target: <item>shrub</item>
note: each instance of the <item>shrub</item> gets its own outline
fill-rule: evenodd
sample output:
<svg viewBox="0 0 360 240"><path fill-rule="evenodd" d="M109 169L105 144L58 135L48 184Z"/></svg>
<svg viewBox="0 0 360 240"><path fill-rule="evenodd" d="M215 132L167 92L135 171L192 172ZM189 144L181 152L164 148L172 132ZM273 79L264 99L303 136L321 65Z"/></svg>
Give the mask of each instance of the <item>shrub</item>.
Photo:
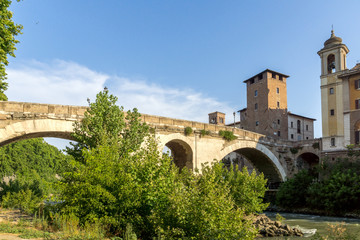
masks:
<svg viewBox="0 0 360 240"><path fill-rule="evenodd" d="M303 170L298 173L292 178L288 179L287 181L280 185L280 187L276 195L276 204L280 206L288 208L297 207L304 207L306 204L306 199L308 195L307 191L309 187L313 181L314 177L306 170Z"/></svg>
<svg viewBox="0 0 360 240"><path fill-rule="evenodd" d="M233 133L233 132L225 130L220 130L219 132L219 136L223 137L226 141L231 141L237 139L237 138Z"/></svg>
<svg viewBox="0 0 360 240"><path fill-rule="evenodd" d="M290 148L290 152L293 154L297 154L299 150L298 148L294 147L295 148Z"/></svg>
<svg viewBox="0 0 360 240"><path fill-rule="evenodd" d="M34 213L37 209L42 199L41 197L37 196L29 189L22 189L18 192L7 192L5 196L3 197L2 202L2 207L7 208L16 208L29 214Z"/></svg>
<svg viewBox="0 0 360 240"><path fill-rule="evenodd" d="M82 156L74 154L76 158L72 163L72 170L65 174L61 182L61 197L60 212L68 216L72 215L79 219L80 226L90 223L106 226L109 232L124 237L128 223L132 225L134 233L141 239L186 239L252 239L256 234L256 230L243 214L264 209L261 203L261 194L264 189L264 179L251 175L232 173L224 169L221 164L204 165L201 174L193 172L185 168L180 171L166 154L160 155L155 139L147 134L146 126L140 124L140 119L137 112L131 117L132 121L127 125L122 125L122 129L116 129L121 133L128 132L117 137L106 126L102 128L95 119L105 119L108 124L116 126L110 119L115 118L117 122L123 123L121 111L114 110L117 114L99 110L103 109L103 105L111 111L116 99L112 97L106 97L107 92L101 92L100 100L90 106L90 112L95 114L85 114L84 120L75 127L79 130L75 136L79 138L83 145ZM100 141L94 142L86 137L95 134ZM90 132L94 123L98 127L95 132ZM130 112L127 116L134 114Z"/></svg>
<svg viewBox="0 0 360 240"><path fill-rule="evenodd" d="M193 129L190 127L185 127L184 132L186 136L188 136L193 133Z"/></svg>
<svg viewBox="0 0 360 240"><path fill-rule="evenodd" d="M210 131L203 129L200 131L200 136L210 135Z"/></svg>
<svg viewBox="0 0 360 240"><path fill-rule="evenodd" d="M320 149L320 147L319 142L316 142L312 144L312 147L315 149Z"/></svg>

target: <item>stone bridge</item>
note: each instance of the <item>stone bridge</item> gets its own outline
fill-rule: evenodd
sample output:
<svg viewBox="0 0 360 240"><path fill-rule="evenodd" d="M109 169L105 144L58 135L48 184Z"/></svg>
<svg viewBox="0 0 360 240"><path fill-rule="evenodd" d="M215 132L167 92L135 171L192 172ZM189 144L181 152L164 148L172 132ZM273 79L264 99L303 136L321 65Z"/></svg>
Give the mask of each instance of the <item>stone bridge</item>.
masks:
<svg viewBox="0 0 360 240"><path fill-rule="evenodd" d="M141 119L154 129L159 145L159 150L163 150L166 145L171 151L175 164L181 167L185 166L191 169L200 168L203 163L223 159L230 154L239 154L249 161L258 172L263 172L270 182L281 182L303 168L311 167L319 161L321 143L319 139L297 142L276 140L257 133L235 128L184 120L143 114ZM40 137L53 137L71 140L71 133L73 129L73 122L82 120L87 107L17 102L6 102L0 101L0 146L24 139ZM237 138L232 141L227 141L219 136L219 130L232 131ZM185 127L191 127L193 131L190 135L185 135Z"/></svg>

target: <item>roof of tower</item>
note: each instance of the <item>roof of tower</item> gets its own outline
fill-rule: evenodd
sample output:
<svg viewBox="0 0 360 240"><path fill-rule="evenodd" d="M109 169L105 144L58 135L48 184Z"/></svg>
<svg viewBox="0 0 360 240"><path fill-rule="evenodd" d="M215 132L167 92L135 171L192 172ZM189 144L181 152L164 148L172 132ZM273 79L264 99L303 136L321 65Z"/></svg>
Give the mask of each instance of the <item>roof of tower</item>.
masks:
<svg viewBox="0 0 360 240"><path fill-rule="evenodd" d="M267 69L263 71L244 81L243 82L245 83L250 80L261 74L266 73L264 72L269 72L282 76L286 78L289 78L290 76L284 74L268 69Z"/></svg>
<svg viewBox="0 0 360 240"><path fill-rule="evenodd" d="M331 32L331 37L327 40L324 42L324 46L325 48L334 46L335 45L342 44L342 39L339 37L335 36L333 29Z"/></svg>

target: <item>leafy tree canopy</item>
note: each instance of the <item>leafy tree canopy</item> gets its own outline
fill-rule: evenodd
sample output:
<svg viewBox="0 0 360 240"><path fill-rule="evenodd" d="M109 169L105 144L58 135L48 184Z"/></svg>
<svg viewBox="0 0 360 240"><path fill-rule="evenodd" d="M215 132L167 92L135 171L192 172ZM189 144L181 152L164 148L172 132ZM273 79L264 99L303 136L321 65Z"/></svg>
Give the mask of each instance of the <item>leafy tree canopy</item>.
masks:
<svg viewBox="0 0 360 240"><path fill-rule="evenodd" d="M126 113L123 112L123 108L116 105L117 99L118 98L108 93L107 89L97 94L95 102L91 103L88 110L84 113L84 118L81 122L77 122L74 127L74 132L72 136L76 142L75 144L71 143L72 148L67 147L67 153L73 156L78 161L83 161L82 150L84 149L91 149L104 144L115 144L118 152L123 155L127 155L138 150L145 137L149 135L149 128L146 124L139 121L140 115L136 108Z"/></svg>
<svg viewBox="0 0 360 240"><path fill-rule="evenodd" d="M19 208L29 213L33 213L43 200L51 194L57 193L53 183L57 182L62 173L66 171L70 156L65 155L55 147L47 143L41 138L36 138L17 142L4 146L0 148L0 202L3 207Z"/></svg>
<svg viewBox="0 0 360 240"><path fill-rule="evenodd" d="M158 150L156 140L149 132L148 126L141 121L141 116L135 109L124 114L121 107L116 106L116 98L104 90L98 94L95 102L91 104L81 123L76 123L74 137L78 143L67 149L68 153L73 155L75 159L72 163L72 170L65 174L61 181L61 197L62 203L59 207L60 214L69 215L75 215L83 225L90 223L99 223L105 226L110 233L122 236L128 224L132 225L136 235L143 239L150 239L161 236L165 239L253 239L256 234L256 230L245 215L264 210L266 205L262 204L262 198L266 190L265 186L266 180L261 176L257 178L255 174L249 175L247 171L240 172L226 169L220 164L204 165L201 173L195 173L185 168L181 172L166 154L162 155Z"/></svg>
<svg viewBox="0 0 360 240"><path fill-rule="evenodd" d="M11 0L0 0L0 100L7 100L7 96L3 93L8 89L8 83L4 81L7 79L6 75L5 68L8 64L8 55L15 57L14 51L16 50L15 46L19 41L14 38L19 34L21 34L22 26L14 23L12 19L13 15L11 11L7 10L12 2Z"/></svg>

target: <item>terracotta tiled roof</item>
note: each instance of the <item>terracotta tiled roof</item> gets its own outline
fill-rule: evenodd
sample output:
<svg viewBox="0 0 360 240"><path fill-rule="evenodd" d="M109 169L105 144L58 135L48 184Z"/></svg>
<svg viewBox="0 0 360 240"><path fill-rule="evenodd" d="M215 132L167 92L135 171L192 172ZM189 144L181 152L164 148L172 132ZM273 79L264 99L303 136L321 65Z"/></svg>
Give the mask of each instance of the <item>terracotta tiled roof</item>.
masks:
<svg viewBox="0 0 360 240"><path fill-rule="evenodd" d="M355 69L360 69L360 63L358 63L355 65L356 66L352 68L352 70Z"/></svg>

